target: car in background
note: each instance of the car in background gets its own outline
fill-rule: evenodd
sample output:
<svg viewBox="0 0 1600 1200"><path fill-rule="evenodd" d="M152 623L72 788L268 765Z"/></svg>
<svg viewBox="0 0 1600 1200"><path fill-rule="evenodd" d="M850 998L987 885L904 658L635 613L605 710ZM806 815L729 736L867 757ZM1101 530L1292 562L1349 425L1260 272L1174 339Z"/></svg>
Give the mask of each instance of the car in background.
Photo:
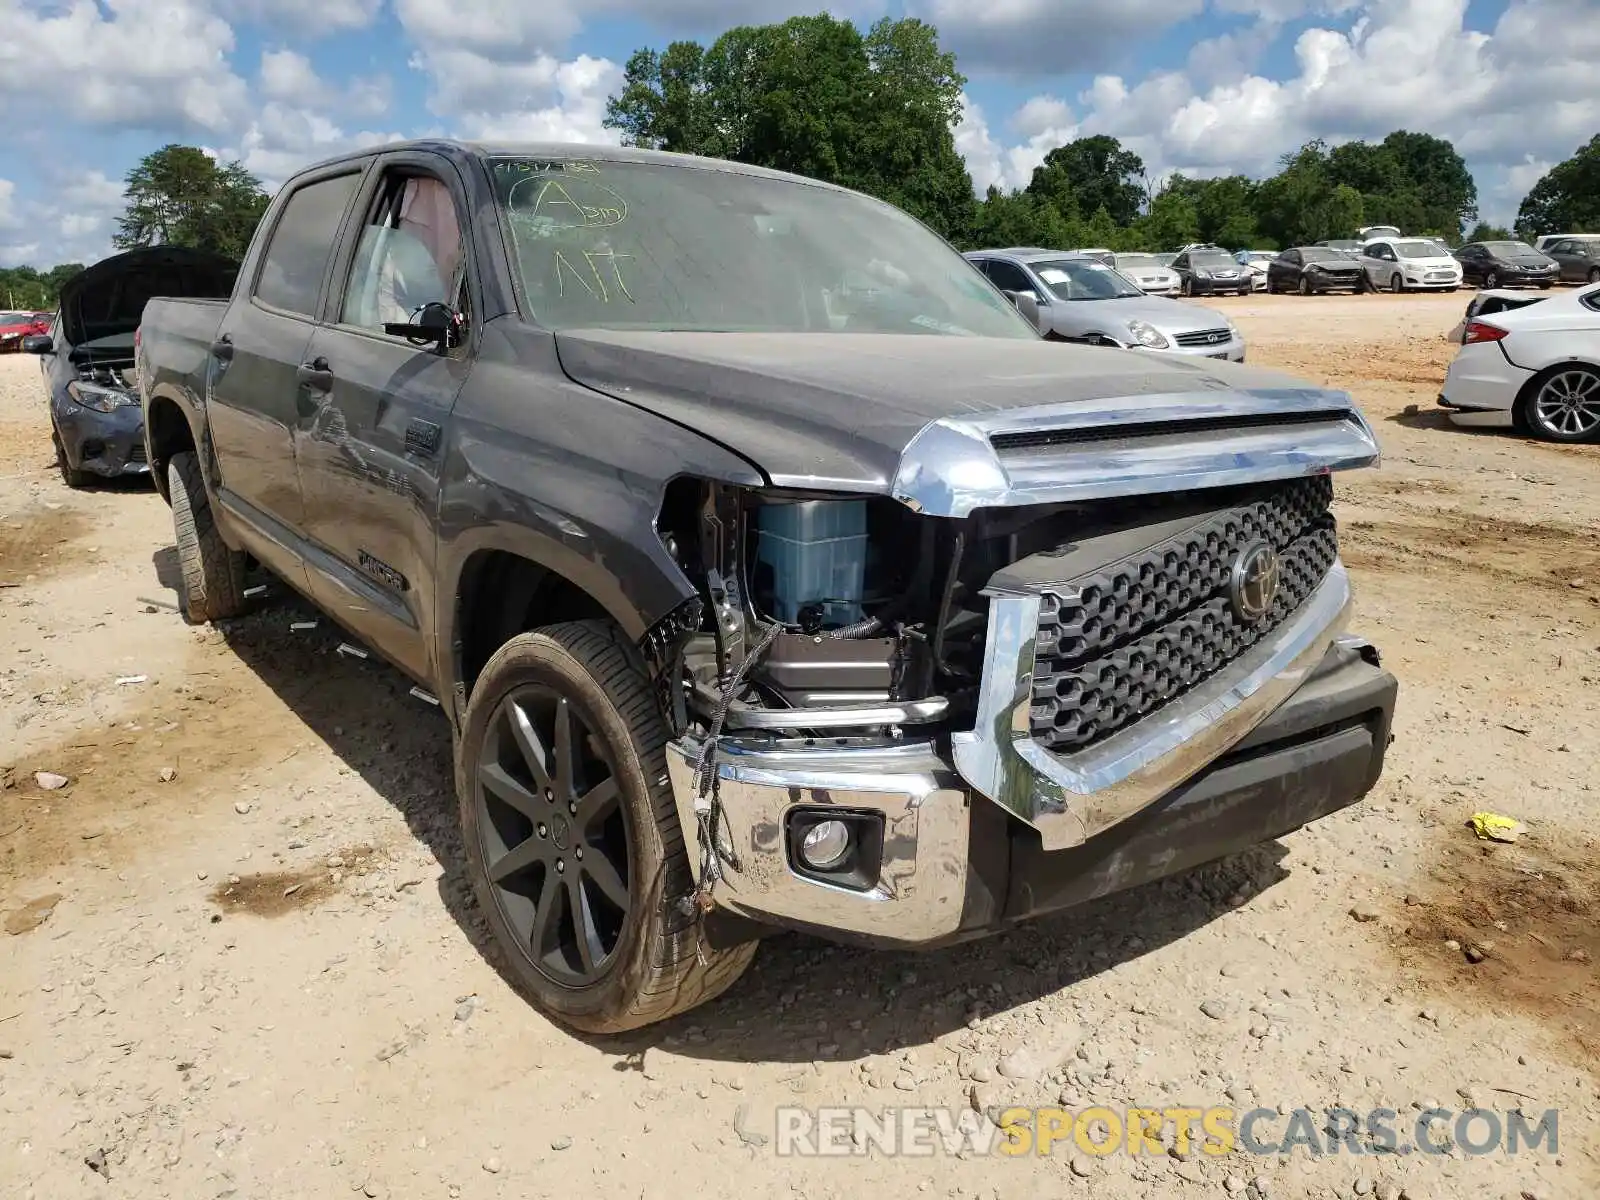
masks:
<svg viewBox="0 0 1600 1200"><path fill-rule="evenodd" d="M1561 281L1585 283L1600 283L1600 235L1573 235L1552 241L1540 250L1557 263L1558 277Z"/></svg>
<svg viewBox="0 0 1600 1200"><path fill-rule="evenodd" d="M1224 315L1202 307L1144 293L1120 272L1086 255L1029 248L972 251L965 256L1003 292L1014 298L1026 297L1031 304L1020 308L1036 307L1036 325L1046 338L1152 351L1160 354L1244 361L1245 339Z"/></svg>
<svg viewBox="0 0 1600 1200"><path fill-rule="evenodd" d="M46 332L24 338L22 350L41 356L58 470L68 487L83 487L95 477L148 474L140 398L134 373L135 338L145 304L152 296L229 297L238 265L208 252L160 246L133 250L99 261L62 284L57 320Z"/></svg>
<svg viewBox="0 0 1600 1200"><path fill-rule="evenodd" d="M1178 254L1171 267L1179 276L1181 292L1186 296L1209 294L1227 294L1248 295L1253 289L1253 283L1248 271L1223 250L1216 247L1203 247L1184 250Z"/></svg>
<svg viewBox="0 0 1600 1200"><path fill-rule="evenodd" d="M8 353L20 351L24 338L46 333L49 327L49 320L41 320L41 314L31 311L0 311L0 353Z"/></svg>
<svg viewBox="0 0 1600 1200"><path fill-rule="evenodd" d="M1378 239L1390 239L1401 238L1405 236L1398 227L1390 225L1374 225L1360 228L1356 231L1357 237L1363 244Z"/></svg>
<svg viewBox="0 0 1600 1200"><path fill-rule="evenodd" d="M1161 256L1145 253L1120 253L1115 255L1112 265L1136 284L1147 294L1171 296L1180 292L1181 278L1167 264L1160 262Z"/></svg>
<svg viewBox="0 0 1600 1200"><path fill-rule="evenodd" d="M1462 345L1448 371L1437 401L1459 425L1508 427L1552 441L1568 443L1600 441L1600 284L1488 315L1481 313L1467 321Z"/></svg>
<svg viewBox="0 0 1600 1200"><path fill-rule="evenodd" d="M1107 266L1116 267L1116 255L1112 250L1105 248L1080 248L1073 252L1093 258Z"/></svg>
<svg viewBox="0 0 1600 1200"><path fill-rule="evenodd" d="M1533 241L1533 247L1542 253L1547 252L1550 246L1556 242L1567 238L1590 237L1600 237L1600 233L1591 231L1586 233L1574 232L1557 233L1540 235Z"/></svg>
<svg viewBox="0 0 1600 1200"><path fill-rule="evenodd" d="M1522 240L1471 242L1456 251L1454 256L1462 266L1464 282L1491 289L1519 285L1550 288L1558 278L1559 268L1555 261Z"/></svg>
<svg viewBox="0 0 1600 1200"><path fill-rule="evenodd" d="M1426 238L1386 238L1369 241L1364 247L1360 261L1369 290L1387 290L1398 293L1414 290L1438 290L1455 291L1461 284L1463 276L1460 264L1442 243Z"/></svg>
<svg viewBox="0 0 1600 1200"><path fill-rule="evenodd" d="M1160 252L1151 256L1162 266L1170 268L1177 257L1177 252Z"/></svg>
<svg viewBox="0 0 1600 1200"><path fill-rule="evenodd" d="M1366 275L1359 261L1332 247L1319 245L1293 247L1283 251L1269 263L1266 290L1272 294L1288 291L1309 295L1344 289L1361 292L1366 290Z"/></svg>
<svg viewBox="0 0 1600 1200"><path fill-rule="evenodd" d="M1315 243L1315 245L1333 250L1352 258L1359 257L1364 247L1364 241L1353 239L1326 239Z"/></svg>
<svg viewBox="0 0 1600 1200"><path fill-rule="evenodd" d="M1265 291L1267 284L1267 267L1276 256L1275 251L1241 249L1232 256L1250 275L1254 291Z"/></svg>

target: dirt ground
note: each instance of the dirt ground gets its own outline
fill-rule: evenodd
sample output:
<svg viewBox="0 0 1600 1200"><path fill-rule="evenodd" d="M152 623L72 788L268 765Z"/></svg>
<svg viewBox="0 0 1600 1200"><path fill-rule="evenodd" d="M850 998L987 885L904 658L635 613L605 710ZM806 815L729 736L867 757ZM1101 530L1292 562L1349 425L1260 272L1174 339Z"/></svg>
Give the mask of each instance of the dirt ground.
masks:
<svg viewBox="0 0 1600 1200"><path fill-rule="evenodd" d="M1465 296L1219 299L1249 337L1251 359L1354 391L1385 442L1383 469L1340 478L1343 548L1359 588L1360 622L1403 683L1393 746L1382 784L1362 805L1236 859L1002 937L930 955L871 954L780 936L729 996L678 1021L618 1041L584 1040L553 1026L514 997L482 954L483 926L462 881L445 720L384 666L335 653L340 635L277 588L225 631L188 629L174 611L170 512L145 486L66 490L54 471L36 362L0 359L0 1196L52 1200L94 1196L236 1198L625 1196L939 1195L957 1197L1584 1197L1600 1194L1600 551L1600 447L1565 449L1447 426L1433 407ZM778 1107L928 1105L961 1114L975 1104L1397 1109L1403 1131L1421 1108L1559 1111L1559 1152L1421 1155L1089 1154L1066 1141L1047 1155L787 1158L776 1135ZM1479 842L1465 824L1481 808L1520 817L1528 831L1515 846ZM1017 1049L1048 1059L1038 1079L1009 1059ZM48 791L37 771L70 780Z"/></svg>

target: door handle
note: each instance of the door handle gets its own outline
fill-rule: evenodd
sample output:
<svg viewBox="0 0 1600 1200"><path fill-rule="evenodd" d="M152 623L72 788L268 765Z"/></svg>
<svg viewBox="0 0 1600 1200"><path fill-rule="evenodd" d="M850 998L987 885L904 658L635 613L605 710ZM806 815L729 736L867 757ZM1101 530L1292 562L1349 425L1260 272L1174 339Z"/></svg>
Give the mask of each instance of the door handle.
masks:
<svg viewBox="0 0 1600 1200"><path fill-rule="evenodd" d="M221 362L228 362L232 360L234 353L234 347L230 336L225 334L211 344L211 355Z"/></svg>
<svg viewBox="0 0 1600 1200"><path fill-rule="evenodd" d="M332 371L326 358L320 356L309 362L300 364L297 369L297 381L309 390L325 392L331 391L334 380Z"/></svg>

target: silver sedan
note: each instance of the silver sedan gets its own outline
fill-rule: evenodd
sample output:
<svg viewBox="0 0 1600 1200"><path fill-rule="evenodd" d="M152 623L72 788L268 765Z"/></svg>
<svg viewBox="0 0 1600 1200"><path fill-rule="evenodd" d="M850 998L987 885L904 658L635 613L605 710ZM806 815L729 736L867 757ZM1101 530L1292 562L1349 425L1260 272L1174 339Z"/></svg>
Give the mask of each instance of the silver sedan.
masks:
<svg viewBox="0 0 1600 1200"><path fill-rule="evenodd" d="M1244 361L1246 343L1237 328L1221 313L1192 303L1144 294L1137 285L1117 271L1087 256L1039 249L977 250L966 255L1000 290L1014 297L1027 296L1037 308L1039 328L1047 337L1180 355Z"/></svg>

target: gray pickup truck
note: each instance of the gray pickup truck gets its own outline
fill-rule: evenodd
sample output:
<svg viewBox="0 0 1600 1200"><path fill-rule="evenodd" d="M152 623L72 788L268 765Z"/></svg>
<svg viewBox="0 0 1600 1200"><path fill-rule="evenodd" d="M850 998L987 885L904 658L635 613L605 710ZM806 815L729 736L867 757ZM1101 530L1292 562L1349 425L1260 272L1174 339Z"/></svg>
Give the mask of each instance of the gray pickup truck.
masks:
<svg viewBox="0 0 1600 1200"><path fill-rule="evenodd" d="M1377 463L1378 443L1349 396L1255 368L1044 341L983 275L927 229L889 205L824 184L740 165L625 149L420 142L381 147L309 168L286 183L260 225L229 302L153 300L145 310L136 365L151 467L174 512L186 617L199 623L240 614L250 559L286 582L441 701L452 735L468 868L512 979L541 1008L579 1029L611 1032L659 1020L718 995L745 969L763 932L791 928L880 947L932 947L987 933L1208 861L1297 828L1363 797L1381 774L1397 687L1372 645L1346 632L1352 592L1338 553L1330 473Z"/></svg>

